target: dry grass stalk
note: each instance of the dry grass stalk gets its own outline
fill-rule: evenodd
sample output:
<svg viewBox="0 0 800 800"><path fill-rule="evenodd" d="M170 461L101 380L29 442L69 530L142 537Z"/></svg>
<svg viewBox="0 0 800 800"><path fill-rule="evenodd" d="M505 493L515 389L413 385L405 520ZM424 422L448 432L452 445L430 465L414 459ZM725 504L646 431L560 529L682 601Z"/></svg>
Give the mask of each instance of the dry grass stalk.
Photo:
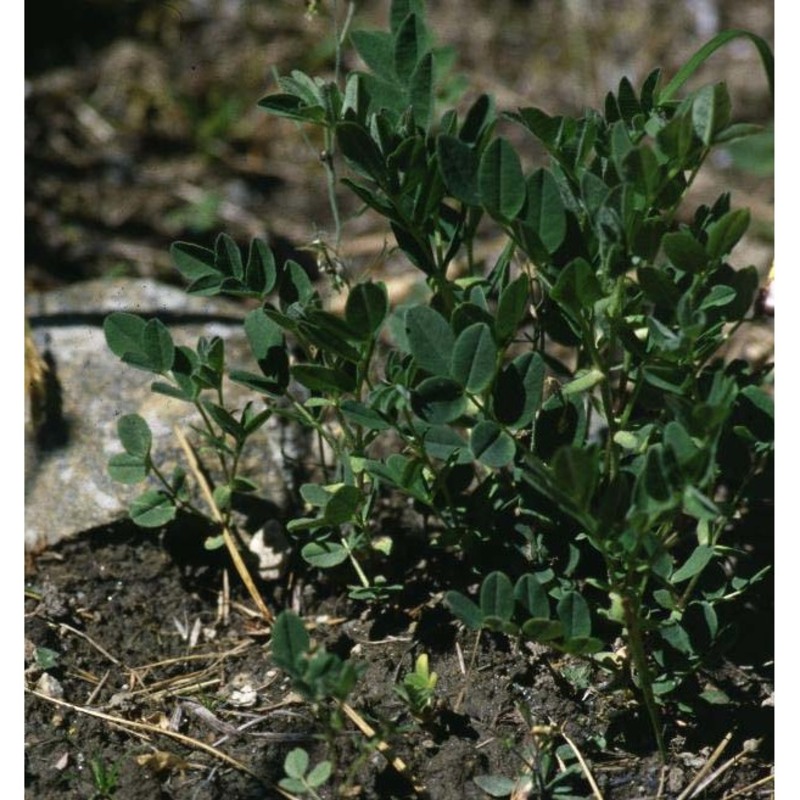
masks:
<svg viewBox="0 0 800 800"><path fill-rule="evenodd" d="M255 779L261 784L287 798L292 798L289 794L283 792L279 787L266 784L262 777L241 762L209 744L186 735L147 723L128 720L96 710L75 705L66 701L50 697L35 690L25 689L31 694L41 699L72 711L99 719L126 729L169 737L192 749L200 750L207 753Z"/></svg>
<svg viewBox="0 0 800 800"><path fill-rule="evenodd" d="M220 524L225 544L238 573L249 593L265 620L271 625L274 621L274 616L263 600L242 558L235 540L229 528L225 523L206 479L199 467L195 453L183 433L176 426L175 431L176 437L187 458L191 472L197 481L206 500L212 512L214 520Z"/></svg>
<svg viewBox="0 0 800 800"><path fill-rule="evenodd" d="M774 775L770 774L749 785L736 790L724 796L722 800L731 800L735 797L740 797L748 794L755 789L765 785L774 781Z"/></svg>
<svg viewBox="0 0 800 800"><path fill-rule="evenodd" d="M602 794L581 752L571 738L562 730L561 735L576 755L582 769L587 780L590 785L595 800L603 800Z"/></svg>
<svg viewBox="0 0 800 800"><path fill-rule="evenodd" d="M696 795L696 790L705 777L709 773L724 751L732 739L733 733L729 731L705 763L682 793L678 796L677 800L688 800Z"/></svg>

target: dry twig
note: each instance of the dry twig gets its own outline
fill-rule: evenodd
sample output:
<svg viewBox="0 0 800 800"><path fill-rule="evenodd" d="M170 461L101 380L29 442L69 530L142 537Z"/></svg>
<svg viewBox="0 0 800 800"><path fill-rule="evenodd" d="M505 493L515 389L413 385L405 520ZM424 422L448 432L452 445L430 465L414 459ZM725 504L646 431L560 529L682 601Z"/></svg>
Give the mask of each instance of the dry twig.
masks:
<svg viewBox="0 0 800 800"><path fill-rule="evenodd" d="M292 798L289 794L284 792L278 787L267 784L262 777L241 762L229 755L206 743L183 734L143 722L138 722L118 717L96 710L75 705L66 701L51 697L35 690L25 689L31 694L43 700L79 713L99 719L124 728L169 737L191 748L201 750L226 763L238 770L247 774L256 780L261 784L287 798Z"/></svg>
<svg viewBox="0 0 800 800"><path fill-rule="evenodd" d="M271 625L274 621L274 616L263 600L242 558L235 540L216 503L208 483L199 466L195 453L183 433L176 426L175 433L176 437L187 458L191 472L197 481L208 504L211 509L214 520L220 524L225 544L238 573L249 593L265 620Z"/></svg>
<svg viewBox="0 0 800 800"><path fill-rule="evenodd" d="M729 732L723 739L705 763L682 793L678 796L677 800L688 800L696 795L696 790L705 777L710 772L714 765L719 759L732 738L734 732Z"/></svg>
<svg viewBox="0 0 800 800"><path fill-rule="evenodd" d="M730 800L735 797L742 796L755 789L766 784L774 781L774 775L770 774L749 785L736 790L724 796L723 800Z"/></svg>
<svg viewBox="0 0 800 800"><path fill-rule="evenodd" d="M596 800L603 800L602 794L586 762L577 746L567 734L562 729L561 735L573 751L579 762L586 778L592 790L592 792Z"/></svg>

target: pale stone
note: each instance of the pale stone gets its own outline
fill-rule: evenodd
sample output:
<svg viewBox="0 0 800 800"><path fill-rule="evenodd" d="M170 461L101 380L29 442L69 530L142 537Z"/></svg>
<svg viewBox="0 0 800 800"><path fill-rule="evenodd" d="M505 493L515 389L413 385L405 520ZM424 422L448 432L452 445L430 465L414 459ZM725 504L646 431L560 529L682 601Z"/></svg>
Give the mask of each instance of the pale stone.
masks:
<svg viewBox="0 0 800 800"><path fill-rule="evenodd" d="M147 483L127 487L112 480L107 473L108 457L122 451L115 428L120 415L139 413L153 430L153 459L169 474L174 464L185 461L172 431L177 426L192 439L190 426L200 421L192 405L150 391L153 375L123 364L107 347L102 328L103 318L113 310L159 316L168 326L176 343L195 347L199 336L219 335L225 341L226 363L256 371L241 324L247 309L222 298L189 297L183 290L143 279L97 280L26 298L26 313L35 343L54 374L60 394L61 417L37 439L26 419L25 505L26 549L40 549L63 538L125 518L129 502L148 487ZM270 438L275 436L273 426L264 426L243 459L246 475L259 484L261 497L281 507L285 502L284 469L274 461L281 451ZM242 386L226 385L226 406L238 409L251 399L261 408L263 400ZM214 470L214 459L204 456L207 466Z"/></svg>
<svg viewBox="0 0 800 800"><path fill-rule="evenodd" d="M254 534L247 548L258 558L258 573L263 580L278 580L284 575L287 568L291 547L280 523L275 519L267 521L263 527Z"/></svg>

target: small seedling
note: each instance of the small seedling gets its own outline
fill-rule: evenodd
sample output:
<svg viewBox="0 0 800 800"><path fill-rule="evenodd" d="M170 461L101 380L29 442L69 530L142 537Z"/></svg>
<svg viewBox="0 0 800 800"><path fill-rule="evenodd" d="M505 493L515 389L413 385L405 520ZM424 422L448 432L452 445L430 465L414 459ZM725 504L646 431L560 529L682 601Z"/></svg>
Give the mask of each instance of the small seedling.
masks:
<svg viewBox="0 0 800 800"><path fill-rule="evenodd" d="M332 771L332 763L326 760L319 763L309 771L309 755L303 748L294 748L286 757L284 764L284 770L287 776L279 781L279 786L289 792L299 795L308 795L316 800L322 800L316 790L328 781Z"/></svg>
<svg viewBox="0 0 800 800"><path fill-rule="evenodd" d="M394 687L395 693L402 699L412 716L421 721L426 721L430 716L434 708L434 695L438 677L436 673L429 670L429 661L427 653L422 653L417 657L413 671L406 674L400 684Z"/></svg>
<svg viewBox="0 0 800 800"><path fill-rule="evenodd" d="M300 618L292 612L284 611L277 616L272 629L272 661L291 677L294 689L317 708L320 713L326 712L326 735L342 727L338 704L344 702L354 687L361 672L361 667L350 660L345 660L321 647L312 648L311 640Z"/></svg>
<svg viewBox="0 0 800 800"><path fill-rule="evenodd" d="M103 760L99 757L90 758L89 764L95 788L95 792L93 796L93 800L110 800L113 796L117 788L118 776L119 771L117 765L113 765L107 766Z"/></svg>

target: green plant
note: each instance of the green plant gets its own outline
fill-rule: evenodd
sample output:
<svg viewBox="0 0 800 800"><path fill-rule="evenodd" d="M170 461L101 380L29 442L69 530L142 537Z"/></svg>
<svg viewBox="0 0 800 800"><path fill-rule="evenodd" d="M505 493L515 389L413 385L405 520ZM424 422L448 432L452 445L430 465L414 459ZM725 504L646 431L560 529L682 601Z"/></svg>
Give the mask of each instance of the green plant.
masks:
<svg viewBox="0 0 800 800"><path fill-rule="evenodd" d="M422 653L416 659L413 671L406 674L403 678L402 682L394 687L394 691L402 700L412 715L419 720L424 721L429 718L434 707L435 688L438 680L437 674L429 670L429 661L427 653Z"/></svg>
<svg viewBox="0 0 800 800"><path fill-rule="evenodd" d="M117 788L118 776L119 771L116 765L107 766L100 757L93 757L89 762L90 767L95 789L93 800L107 800L113 796Z"/></svg>
<svg viewBox="0 0 800 800"><path fill-rule="evenodd" d="M307 700L320 710L330 701L334 701L334 706L324 708L328 713L327 722L331 733L341 725L338 704L344 702L354 687L360 673L359 666L349 660L343 660L335 654L327 652L324 647L312 648L310 638L300 618L291 611L283 611L276 617L273 627L271 644L273 662L291 676L293 688Z"/></svg>
<svg viewBox="0 0 800 800"><path fill-rule="evenodd" d="M315 791L328 780L331 774L332 766L331 762L326 760L319 763L308 772L309 760L308 752L301 748L294 748L286 757L284 764L284 770L287 776L279 781L279 786L287 791L301 795L307 794L316 800L320 800L320 795Z"/></svg>
<svg viewBox="0 0 800 800"><path fill-rule="evenodd" d="M261 302L243 322L258 371L228 371L228 377L263 398L238 410L225 408L223 342L201 339L196 348L175 347L164 324L117 313L105 320L108 344L125 362L160 376L152 388L196 405L203 421L199 434L218 459L225 481L214 490L217 503L227 516L235 493L259 488L237 471L243 442L275 413L312 431L335 456L319 465L320 480L301 487L308 513L288 523L308 564L323 569L349 561L359 579L352 596L375 600L392 588L373 569L392 549L374 523L375 504L386 491L407 495L431 519L430 544L458 549L481 584L479 603L454 589L445 597L452 612L470 627L493 629L607 663L602 649L621 632L630 656L629 679L639 690L661 755L666 753L660 709L731 641L733 601L766 573L749 569L734 532L749 508L770 494L773 445L771 367L756 369L740 361L725 363L720 350L739 327L750 322L758 278L755 267L734 270L727 260L750 223L748 210L731 208L729 195L690 211L683 207L687 193L713 148L755 133L758 127L734 121L725 84L708 85L677 97L685 83L717 48L742 35L757 46L772 87L772 55L762 39L741 31L723 32L702 48L665 87L655 69L637 91L625 77L603 107L575 117L553 116L533 107L499 115L484 94L460 117L455 109L436 110L443 69L418 0L393 0L388 31L355 31L350 40L367 67L337 83L294 72L259 104L266 112L323 128L325 165L338 240L341 233L335 190L336 168L350 171L340 182L389 223L399 251L426 277L429 300L391 310L383 283L351 280L346 271L329 276L333 290L346 295L342 316L327 311L320 293L297 262L278 263L264 242L253 241L246 262L230 237L220 235L213 250L178 242L171 253L192 294L245 296ZM125 452L111 459L111 475L131 484L152 476L160 484L132 504L131 515L140 525L163 525L179 506L193 508L183 473L163 476L151 458L149 428L140 417L125 416L118 427ZM307 658L308 635L286 617L274 633L287 671L318 700L324 681L353 678L330 654ZM544 147L549 161L527 173L511 140L495 133L501 122L519 125ZM475 259L475 240L487 224L502 234L506 246L492 265Z"/></svg>
<svg viewBox="0 0 800 800"><path fill-rule="evenodd" d="M492 774L475 776L472 781L484 792L491 797L536 797L545 800L569 799L589 796L579 792L585 786L582 777L582 766L572 745L568 743L557 745L559 732L551 726L532 726L527 714L521 712L526 719L530 733L524 748L515 752L521 762L519 773L513 778Z"/></svg>

